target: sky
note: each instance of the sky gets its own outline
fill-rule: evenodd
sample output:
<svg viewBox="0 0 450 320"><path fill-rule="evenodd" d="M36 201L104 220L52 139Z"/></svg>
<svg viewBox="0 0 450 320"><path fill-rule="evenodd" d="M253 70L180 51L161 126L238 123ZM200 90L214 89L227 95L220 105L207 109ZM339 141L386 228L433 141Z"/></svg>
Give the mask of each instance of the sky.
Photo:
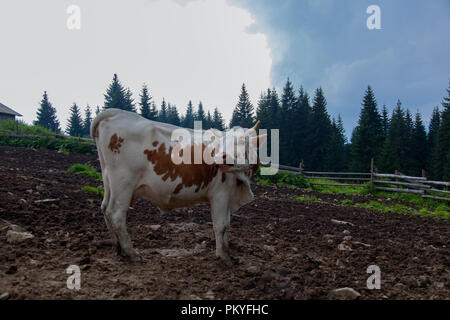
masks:
<svg viewBox="0 0 450 320"><path fill-rule="evenodd" d="M2 0L0 4L0 102L23 114L26 122L33 121L43 92L47 90L50 100L56 108L63 127L66 125L70 107L74 101L81 107L103 105L105 91L115 72L124 85L132 90L136 99L143 83L147 83L158 107L163 99L176 105L183 114L190 99L196 106L200 100L208 111L218 106L228 121L237 102L242 83L246 84L255 109L259 95L269 87L275 87L280 94L288 76L297 90L301 85L312 95L317 87L323 87L331 117L341 114L348 137L357 122L364 92L368 85L372 86L379 106L386 104L390 112L399 98L412 112L420 110L426 123L434 107L439 105L446 93L450 77L450 46L447 39L450 29L450 2L446 0L421 1L413 0L151 0L116 1L99 0L43 1ZM381 11L381 30L368 30L366 23L370 15L366 11L370 5L378 5ZM71 4L80 7L80 29L68 30L67 21L71 14L66 11Z"/></svg>

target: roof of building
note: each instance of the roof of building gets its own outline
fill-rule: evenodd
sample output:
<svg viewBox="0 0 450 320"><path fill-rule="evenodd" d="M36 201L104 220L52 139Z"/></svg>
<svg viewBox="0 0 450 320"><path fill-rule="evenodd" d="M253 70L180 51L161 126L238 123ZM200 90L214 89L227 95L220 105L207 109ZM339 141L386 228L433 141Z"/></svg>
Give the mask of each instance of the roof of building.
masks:
<svg viewBox="0 0 450 320"><path fill-rule="evenodd" d="M6 106L1 103L0 104L0 113L12 115L17 116L23 116L10 108Z"/></svg>

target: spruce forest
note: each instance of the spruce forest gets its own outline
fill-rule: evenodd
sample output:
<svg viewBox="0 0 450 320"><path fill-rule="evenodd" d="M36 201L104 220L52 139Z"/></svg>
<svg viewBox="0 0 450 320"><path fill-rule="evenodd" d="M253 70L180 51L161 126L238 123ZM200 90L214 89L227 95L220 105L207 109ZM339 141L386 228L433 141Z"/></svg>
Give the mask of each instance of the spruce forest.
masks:
<svg viewBox="0 0 450 320"><path fill-rule="evenodd" d="M195 106L192 101L188 102L185 114L180 114L177 107L164 99L158 107L152 97L149 87L144 84L137 99L133 98L131 90L123 85L115 74L104 96L104 106L96 107L93 114L88 104L83 111L74 103L70 109L71 113L66 128L66 133L72 136L88 136L92 119L103 109L116 108L139 113L145 118L192 129L195 121L202 121L203 129L215 128L221 130L237 126L248 128L261 120L261 128L270 129L279 129L280 145L280 164L294 166L298 166L303 161L306 170L346 172L344 171L369 172L372 157L379 171L393 173L396 169L407 175L421 175L424 169L429 179L450 181L450 85L440 107L435 107L427 129L424 124L419 111L413 112L398 101L392 112L388 113L386 105L379 107L374 91L369 85L363 96L357 125L350 134L348 142L340 114L332 118L328 112L325 92L319 87L311 96L301 87L297 90L289 79L279 94L276 89L267 89L260 97L255 107L252 103L244 83L233 113L231 121L227 124L218 108L206 111L201 101ZM62 131L54 109L45 91L37 113L36 124L57 132Z"/></svg>

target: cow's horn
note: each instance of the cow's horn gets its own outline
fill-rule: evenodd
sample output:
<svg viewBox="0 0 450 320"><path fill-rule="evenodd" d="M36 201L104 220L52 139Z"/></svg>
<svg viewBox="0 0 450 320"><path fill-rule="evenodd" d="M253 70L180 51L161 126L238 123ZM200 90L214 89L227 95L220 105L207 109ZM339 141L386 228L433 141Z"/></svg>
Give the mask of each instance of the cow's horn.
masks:
<svg viewBox="0 0 450 320"><path fill-rule="evenodd" d="M247 134L249 135L257 132L258 129L259 131L260 124L260 120L258 120L254 127L248 130Z"/></svg>

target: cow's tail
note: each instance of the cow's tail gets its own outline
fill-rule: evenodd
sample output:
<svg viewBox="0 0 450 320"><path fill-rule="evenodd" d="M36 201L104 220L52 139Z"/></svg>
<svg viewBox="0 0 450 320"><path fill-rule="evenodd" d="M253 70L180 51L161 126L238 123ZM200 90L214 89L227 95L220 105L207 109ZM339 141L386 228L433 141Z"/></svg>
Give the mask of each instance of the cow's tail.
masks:
<svg viewBox="0 0 450 320"><path fill-rule="evenodd" d="M104 187L104 195L101 207L102 211L105 212L108 206L110 198L110 191L109 180L107 172L105 158L100 145L99 136L99 132L98 127L101 121L108 118L112 117L121 111L117 109L109 109L104 111L97 115L95 119L91 122L90 133L92 138L95 142L97 146L98 156L99 154L99 160L101 168Z"/></svg>
<svg viewBox="0 0 450 320"><path fill-rule="evenodd" d="M90 134L93 140L96 142L99 135L98 130L98 126L103 119L109 118L119 113L121 111L118 109L107 109L96 116L96 118L92 121L90 129Z"/></svg>

